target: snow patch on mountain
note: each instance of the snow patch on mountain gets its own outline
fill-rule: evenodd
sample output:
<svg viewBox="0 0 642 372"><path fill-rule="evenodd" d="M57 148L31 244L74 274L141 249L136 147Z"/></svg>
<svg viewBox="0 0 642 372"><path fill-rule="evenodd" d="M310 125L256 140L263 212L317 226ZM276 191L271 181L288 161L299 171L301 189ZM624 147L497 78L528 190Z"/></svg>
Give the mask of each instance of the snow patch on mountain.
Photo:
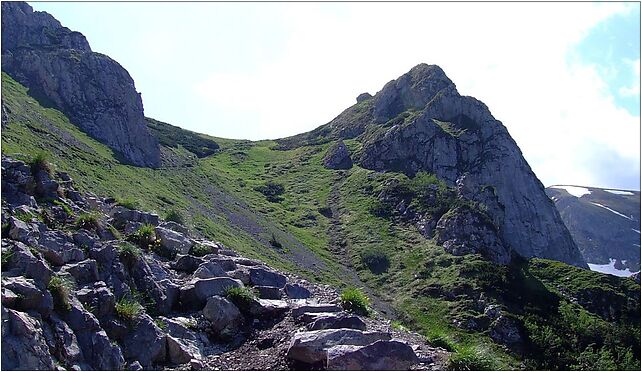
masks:
<svg viewBox="0 0 642 372"><path fill-rule="evenodd" d="M591 192L588 188L575 186L563 185L554 185L556 186L551 186L551 188L562 189L566 190L568 193L578 198L584 195L591 194Z"/></svg>
<svg viewBox="0 0 642 372"><path fill-rule="evenodd" d="M591 204L595 205L610 211L611 212L627 219L634 221L634 219L621 213L599 203L591 202Z"/></svg>
<svg viewBox="0 0 642 372"><path fill-rule="evenodd" d="M604 189L604 191L614 194L619 195L634 195L634 193L628 191L616 190L612 190Z"/></svg>
<svg viewBox="0 0 642 372"><path fill-rule="evenodd" d="M610 258L610 264L598 264L588 263L590 270L621 277L627 277L633 274L628 268L623 270L618 270L620 269L615 268L616 259Z"/></svg>

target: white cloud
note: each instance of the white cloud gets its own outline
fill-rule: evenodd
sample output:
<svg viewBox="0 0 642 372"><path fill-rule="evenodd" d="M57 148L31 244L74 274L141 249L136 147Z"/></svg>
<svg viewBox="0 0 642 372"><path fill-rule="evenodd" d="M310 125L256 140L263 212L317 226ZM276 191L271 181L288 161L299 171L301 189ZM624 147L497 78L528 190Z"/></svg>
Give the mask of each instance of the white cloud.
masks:
<svg viewBox="0 0 642 372"><path fill-rule="evenodd" d="M353 103L358 94L365 91L375 93L388 81L401 75L420 62L440 65L457 86L461 94L473 96L485 102L496 117L506 125L536 173L545 184L564 183L594 185L600 178L586 166L595 150L609 150L634 164L639 164L640 132L639 117L617 107L596 67L568 62L568 53L596 24L614 14L631 11L632 7L619 3L411 3L310 4L295 3L284 6L283 25L290 36L279 56L266 63L257 60L254 70L229 72L210 71L202 81L192 87L194 91L208 102L214 115L219 112L227 121L206 129L210 134L255 139L284 137L307 131L327 122ZM625 88L623 94L639 92L639 85ZM635 67L639 77L639 58Z"/></svg>

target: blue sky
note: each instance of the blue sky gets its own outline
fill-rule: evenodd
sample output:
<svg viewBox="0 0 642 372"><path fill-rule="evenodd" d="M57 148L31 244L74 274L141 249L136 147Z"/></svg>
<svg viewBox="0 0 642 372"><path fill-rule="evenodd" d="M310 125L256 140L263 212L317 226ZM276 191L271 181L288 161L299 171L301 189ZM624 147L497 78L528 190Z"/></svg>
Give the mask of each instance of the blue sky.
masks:
<svg viewBox="0 0 642 372"><path fill-rule="evenodd" d="M37 10L49 11L66 26L85 34L94 50L111 56L129 71L143 97L146 115L192 130L222 137L255 139L274 138L297 134L324 124L352 104L360 92L376 93L386 83L422 62L440 65L456 84L461 94L474 96L487 104L494 116L505 124L543 184L573 184L633 189L640 189L640 85L640 5L635 3L387 3L344 4L262 3L29 3Z"/></svg>

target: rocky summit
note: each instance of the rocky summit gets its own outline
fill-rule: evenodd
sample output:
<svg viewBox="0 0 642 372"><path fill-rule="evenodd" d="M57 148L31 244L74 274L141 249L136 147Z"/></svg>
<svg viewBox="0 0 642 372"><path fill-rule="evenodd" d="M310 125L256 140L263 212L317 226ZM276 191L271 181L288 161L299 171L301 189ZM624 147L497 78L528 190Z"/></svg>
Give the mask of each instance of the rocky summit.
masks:
<svg viewBox="0 0 642 372"><path fill-rule="evenodd" d="M19 2L2 2L2 69L31 90L31 94L44 106L55 107L67 115L71 121L91 136L104 143L122 156L123 161L138 166L158 167L160 163L160 152L158 142L150 133L144 122L143 107L141 96L135 89L134 82L126 70L110 57L92 51L86 39L81 33L69 30L46 12L34 12L28 4Z"/></svg>
<svg viewBox="0 0 642 372"><path fill-rule="evenodd" d="M84 35L65 28L48 13L33 11L26 3L2 2L2 196L2 370L443 370L640 370L640 276L620 277L589 270L587 264L639 269L639 257L626 250L639 243L639 192L587 188L591 195L572 196L573 188L549 189L551 200L504 127L479 100L461 95L441 67L421 63L373 94L363 93L332 121L306 133L275 140L250 141L216 138L143 116L142 101L128 72L109 57L92 52Z"/></svg>

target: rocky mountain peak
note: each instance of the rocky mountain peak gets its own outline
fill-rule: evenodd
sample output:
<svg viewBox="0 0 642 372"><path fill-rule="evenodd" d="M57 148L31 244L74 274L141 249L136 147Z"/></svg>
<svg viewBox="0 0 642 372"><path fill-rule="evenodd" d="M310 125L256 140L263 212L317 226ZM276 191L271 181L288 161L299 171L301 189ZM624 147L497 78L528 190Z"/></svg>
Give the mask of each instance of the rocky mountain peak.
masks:
<svg viewBox="0 0 642 372"><path fill-rule="evenodd" d="M2 13L7 16L2 16L2 52L8 51L20 47L39 47L44 46L57 47L87 51L92 51L86 39L81 33L69 30L68 28L62 26L59 21L49 14L45 12L34 11L28 4L21 2L2 2Z"/></svg>
<svg viewBox="0 0 642 372"><path fill-rule="evenodd" d="M407 73L395 80L389 82L375 97L374 109L373 113L375 122L382 123L387 121L408 110L421 110L439 93L447 90L456 91L455 85L453 83L439 66L422 63L414 67Z"/></svg>
<svg viewBox="0 0 642 372"><path fill-rule="evenodd" d="M20 2L2 2L2 70L27 87L31 95L43 105L60 110L78 127L116 152L124 162L138 166L160 167L160 149L157 141L149 132L144 120L142 100L129 73L115 61L106 56L92 51L85 37L79 32L71 31L46 12L35 12L28 4Z"/></svg>

